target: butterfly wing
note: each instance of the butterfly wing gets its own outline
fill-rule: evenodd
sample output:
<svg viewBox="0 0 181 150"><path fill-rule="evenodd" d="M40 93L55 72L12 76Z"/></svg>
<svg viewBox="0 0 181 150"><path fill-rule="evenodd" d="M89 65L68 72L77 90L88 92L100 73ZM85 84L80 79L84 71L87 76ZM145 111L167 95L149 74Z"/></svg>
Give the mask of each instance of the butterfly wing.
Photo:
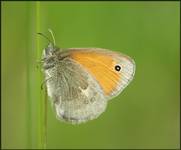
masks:
<svg viewBox="0 0 181 150"><path fill-rule="evenodd" d="M70 57L78 63L82 65L96 80L99 84L101 89L103 89L104 95L108 98L106 99L110 99L117 95L121 93L121 92L130 82L133 78L135 71L135 64L133 60L129 57L123 54L104 49L98 48L73 48L68 50L70 50ZM120 66L121 70L117 71L115 68L116 66Z"/></svg>
<svg viewBox="0 0 181 150"><path fill-rule="evenodd" d="M45 71L46 78L51 78L51 79L47 81L47 87L49 96L52 98L53 105L55 109L58 118L65 121L73 123L79 123L88 121L98 117L105 109L107 104L107 100L105 99L104 94L98 83L92 77L81 65L76 62L71 58L68 57L58 63L54 68L49 69Z"/></svg>
<svg viewBox="0 0 181 150"><path fill-rule="evenodd" d="M72 123L79 123L88 121L98 117L105 110L108 100L117 95L126 87L133 78L135 69L135 65L133 60L127 56L122 54L103 49L93 48L73 48L61 53L57 54L60 55L60 58L65 58L60 61L53 67L46 70L45 71L46 78L51 78L47 82L48 93L52 100L58 118ZM120 71L116 71L115 68L116 65L122 66Z"/></svg>

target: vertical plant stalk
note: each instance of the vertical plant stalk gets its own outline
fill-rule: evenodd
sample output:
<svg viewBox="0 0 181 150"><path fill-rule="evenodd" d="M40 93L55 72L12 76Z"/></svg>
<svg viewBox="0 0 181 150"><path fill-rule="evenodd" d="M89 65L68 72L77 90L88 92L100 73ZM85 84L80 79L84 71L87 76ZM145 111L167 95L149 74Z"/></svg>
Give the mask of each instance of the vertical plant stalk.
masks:
<svg viewBox="0 0 181 150"><path fill-rule="evenodd" d="M38 147L41 149L46 149L46 145L47 133L46 131L47 127L47 98L46 89L45 91L41 90L40 98L38 100L38 116L39 120L37 120L38 124ZM40 12L40 3L38 0L36 3L36 31L37 33L40 32L40 19L41 21ZM37 59L39 60L41 59L41 55L42 51L40 47L40 43L38 35L36 40L37 46L36 44L37 50ZM43 81L44 80L42 74L41 69L39 69L39 71L38 76L40 82L41 80L40 86Z"/></svg>
<svg viewBox="0 0 181 150"><path fill-rule="evenodd" d="M43 135L44 135L43 145L44 149L46 149L47 141L47 98L48 100L47 95L47 91L45 86L44 100L44 131L43 129L44 133Z"/></svg>
<svg viewBox="0 0 181 150"><path fill-rule="evenodd" d="M32 111L32 101L31 103L32 97L31 80L31 68L30 70L31 64L30 66L31 62L31 57L28 56L31 56L30 45L31 45L29 41L31 39L26 40L29 42L26 43L28 48L27 47L26 54L26 70L27 68L26 73L27 73L26 76L26 81L27 81L26 85L27 101L27 108L26 106L27 112L27 121L26 119L27 127L26 125L27 131L27 148L30 149L32 148L32 138L31 134L32 130L32 117L31 113L32 115L31 109ZM27 4L27 18L30 18L30 12L31 14L30 7L29 9ZM27 28L30 29L30 25L28 23L27 27L28 26Z"/></svg>

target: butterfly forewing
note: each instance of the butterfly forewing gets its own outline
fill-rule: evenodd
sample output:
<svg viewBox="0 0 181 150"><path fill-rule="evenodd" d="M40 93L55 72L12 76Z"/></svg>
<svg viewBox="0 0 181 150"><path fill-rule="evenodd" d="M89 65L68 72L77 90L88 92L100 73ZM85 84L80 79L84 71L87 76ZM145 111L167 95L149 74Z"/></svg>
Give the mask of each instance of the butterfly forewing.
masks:
<svg viewBox="0 0 181 150"><path fill-rule="evenodd" d="M127 56L119 53L104 49L98 48L93 48L85 49L87 48L76 49L72 48L71 50L70 48L70 57L76 61L80 64L96 79L103 90L103 91L105 95L108 99L112 98L113 96L117 96L130 82L133 78L135 70L135 64L133 60ZM121 68L122 69L118 72L115 68L118 64Z"/></svg>

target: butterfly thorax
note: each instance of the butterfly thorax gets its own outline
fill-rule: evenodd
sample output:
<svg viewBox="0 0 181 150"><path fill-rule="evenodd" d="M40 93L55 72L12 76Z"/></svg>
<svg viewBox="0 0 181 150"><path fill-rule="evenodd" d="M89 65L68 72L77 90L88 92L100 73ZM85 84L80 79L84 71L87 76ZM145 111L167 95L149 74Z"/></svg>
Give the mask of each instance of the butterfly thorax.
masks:
<svg viewBox="0 0 181 150"><path fill-rule="evenodd" d="M47 48L44 49L42 57L43 64L43 68L46 70L51 68L53 67L64 59L68 56L68 54L64 52L61 52L64 50L58 47L54 46L50 43Z"/></svg>

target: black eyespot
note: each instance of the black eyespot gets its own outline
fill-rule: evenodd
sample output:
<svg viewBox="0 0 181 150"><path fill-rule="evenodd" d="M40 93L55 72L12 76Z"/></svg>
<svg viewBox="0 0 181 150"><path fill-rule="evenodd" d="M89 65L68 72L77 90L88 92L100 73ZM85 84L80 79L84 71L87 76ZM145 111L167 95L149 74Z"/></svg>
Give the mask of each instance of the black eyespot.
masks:
<svg viewBox="0 0 181 150"><path fill-rule="evenodd" d="M120 65L116 65L115 68L116 71L120 71L121 70L121 66Z"/></svg>

